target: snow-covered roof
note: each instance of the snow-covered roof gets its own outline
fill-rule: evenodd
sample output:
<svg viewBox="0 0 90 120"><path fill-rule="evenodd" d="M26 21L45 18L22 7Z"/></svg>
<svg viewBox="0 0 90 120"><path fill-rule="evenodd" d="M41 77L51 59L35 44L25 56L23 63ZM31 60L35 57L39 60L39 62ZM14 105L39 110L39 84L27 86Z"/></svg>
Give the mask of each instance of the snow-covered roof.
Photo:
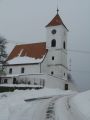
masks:
<svg viewBox="0 0 90 120"><path fill-rule="evenodd" d="M41 59L37 59L26 56L20 57L22 56L18 56L8 61L8 63L9 65L14 64L26 64L37 63L41 63L43 61L44 57L44 55Z"/></svg>
<svg viewBox="0 0 90 120"><path fill-rule="evenodd" d="M36 63L40 61L41 59L42 61L43 56L45 56L47 52L46 46L46 42L41 42L39 43L24 44L16 45L14 49L12 51L8 57L6 61L12 60L12 59L16 61L19 60L21 62L25 62L23 63L28 62L26 63L30 62L28 63L33 63L34 60L34 64L36 61ZM22 59L23 56L23 61L21 61ZM30 56L30 60L29 58Z"/></svg>

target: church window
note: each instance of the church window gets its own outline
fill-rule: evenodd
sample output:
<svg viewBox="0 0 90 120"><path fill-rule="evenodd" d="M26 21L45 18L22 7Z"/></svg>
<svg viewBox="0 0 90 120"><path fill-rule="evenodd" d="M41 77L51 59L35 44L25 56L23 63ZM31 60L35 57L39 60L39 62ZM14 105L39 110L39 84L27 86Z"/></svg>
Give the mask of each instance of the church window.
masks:
<svg viewBox="0 0 90 120"><path fill-rule="evenodd" d="M52 31L52 34L56 34L56 30L54 28Z"/></svg>
<svg viewBox="0 0 90 120"><path fill-rule="evenodd" d="M52 56L52 60L54 60L54 56Z"/></svg>
<svg viewBox="0 0 90 120"><path fill-rule="evenodd" d="M1 83L1 76L0 78L0 85Z"/></svg>
<svg viewBox="0 0 90 120"><path fill-rule="evenodd" d="M56 45L56 40L54 38L51 42L51 47L55 47Z"/></svg>
<svg viewBox="0 0 90 120"><path fill-rule="evenodd" d="M21 68L21 73L24 73L24 68Z"/></svg>
<svg viewBox="0 0 90 120"><path fill-rule="evenodd" d="M55 72L51 71L51 75L55 74L53 73Z"/></svg>
<svg viewBox="0 0 90 120"><path fill-rule="evenodd" d="M10 68L9 71L10 74L12 74L12 68Z"/></svg>
<svg viewBox="0 0 90 120"><path fill-rule="evenodd" d="M7 79L4 79L4 83L7 83Z"/></svg>
<svg viewBox="0 0 90 120"><path fill-rule="evenodd" d="M64 75L65 77L65 72Z"/></svg>
<svg viewBox="0 0 90 120"><path fill-rule="evenodd" d="M17 84L17 82L16 78L13 78L13 84Z"/></svg>
<svg viewBox="0 0 90 120"><path fill-rule="evenodd" d="M43 80L43 88L45 85L45 80Z"/></svg>
<svg viewBox="0 0 90 120"><path fill-rule="evenodd" d="M68 84L65 84L65 90L68 90Z"/></svg>
<svg viewBox="0 0 90 120"><path fill-rule="evenodd" d="M66 44L64 40L63 44L63 48L66 49Z"/></svg>

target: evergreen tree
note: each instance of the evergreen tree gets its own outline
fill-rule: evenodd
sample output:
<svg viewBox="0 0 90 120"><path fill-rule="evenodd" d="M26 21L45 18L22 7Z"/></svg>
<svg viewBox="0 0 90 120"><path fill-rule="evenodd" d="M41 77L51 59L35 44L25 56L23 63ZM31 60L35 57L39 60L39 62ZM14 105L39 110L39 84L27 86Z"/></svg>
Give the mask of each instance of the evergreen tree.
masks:
<svg viewBox="0 0 90 120"><path fill-rule="evenodd" d="M0 75L1 75L5 74L5 70L4 66L5 62L5 59L7 56L5 49L6 49L6 44L7 42L5 38L1 36L0 37Z"/></svg>

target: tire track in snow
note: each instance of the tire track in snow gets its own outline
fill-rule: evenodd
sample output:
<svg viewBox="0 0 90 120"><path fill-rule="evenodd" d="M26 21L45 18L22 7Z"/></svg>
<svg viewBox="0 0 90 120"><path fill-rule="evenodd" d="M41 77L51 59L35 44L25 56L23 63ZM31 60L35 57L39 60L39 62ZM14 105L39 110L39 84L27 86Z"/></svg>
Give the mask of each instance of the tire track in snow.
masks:
<svg viewBox="0 0 90 120"><path fill-rule="evenodd" d="M46 120L55 120L55 112L54 108L56 100L59 100L57 99L61 98L61 96L57 96L57 97L52 98L50 102L49 103L48 107L46 111Z"/></svg>

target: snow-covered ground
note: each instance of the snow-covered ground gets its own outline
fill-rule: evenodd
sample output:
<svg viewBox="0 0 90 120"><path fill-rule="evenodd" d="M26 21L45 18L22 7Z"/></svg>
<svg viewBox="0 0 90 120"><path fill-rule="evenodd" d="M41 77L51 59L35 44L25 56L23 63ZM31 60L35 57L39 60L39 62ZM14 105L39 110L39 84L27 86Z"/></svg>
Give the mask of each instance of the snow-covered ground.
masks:
<svg viewBox="0 0 90 120"><path fill-rule="evenodd" d="M78 119L81 120L90 120L90 90L88 90L88 91L80 93L72 98L70 101L72 114Z"/></svg>
<svg viewBox="0 0 90 120"><path fill-rule="evenodd" d="M90 107L89 109L90 103L90 91L88 91L84 93L79 93L71 91L65 91L57 89L52 89L44 88L46 89L34 90L15 90L14 92L0 93L0 120L77 120L90 120Z"/></svg>

